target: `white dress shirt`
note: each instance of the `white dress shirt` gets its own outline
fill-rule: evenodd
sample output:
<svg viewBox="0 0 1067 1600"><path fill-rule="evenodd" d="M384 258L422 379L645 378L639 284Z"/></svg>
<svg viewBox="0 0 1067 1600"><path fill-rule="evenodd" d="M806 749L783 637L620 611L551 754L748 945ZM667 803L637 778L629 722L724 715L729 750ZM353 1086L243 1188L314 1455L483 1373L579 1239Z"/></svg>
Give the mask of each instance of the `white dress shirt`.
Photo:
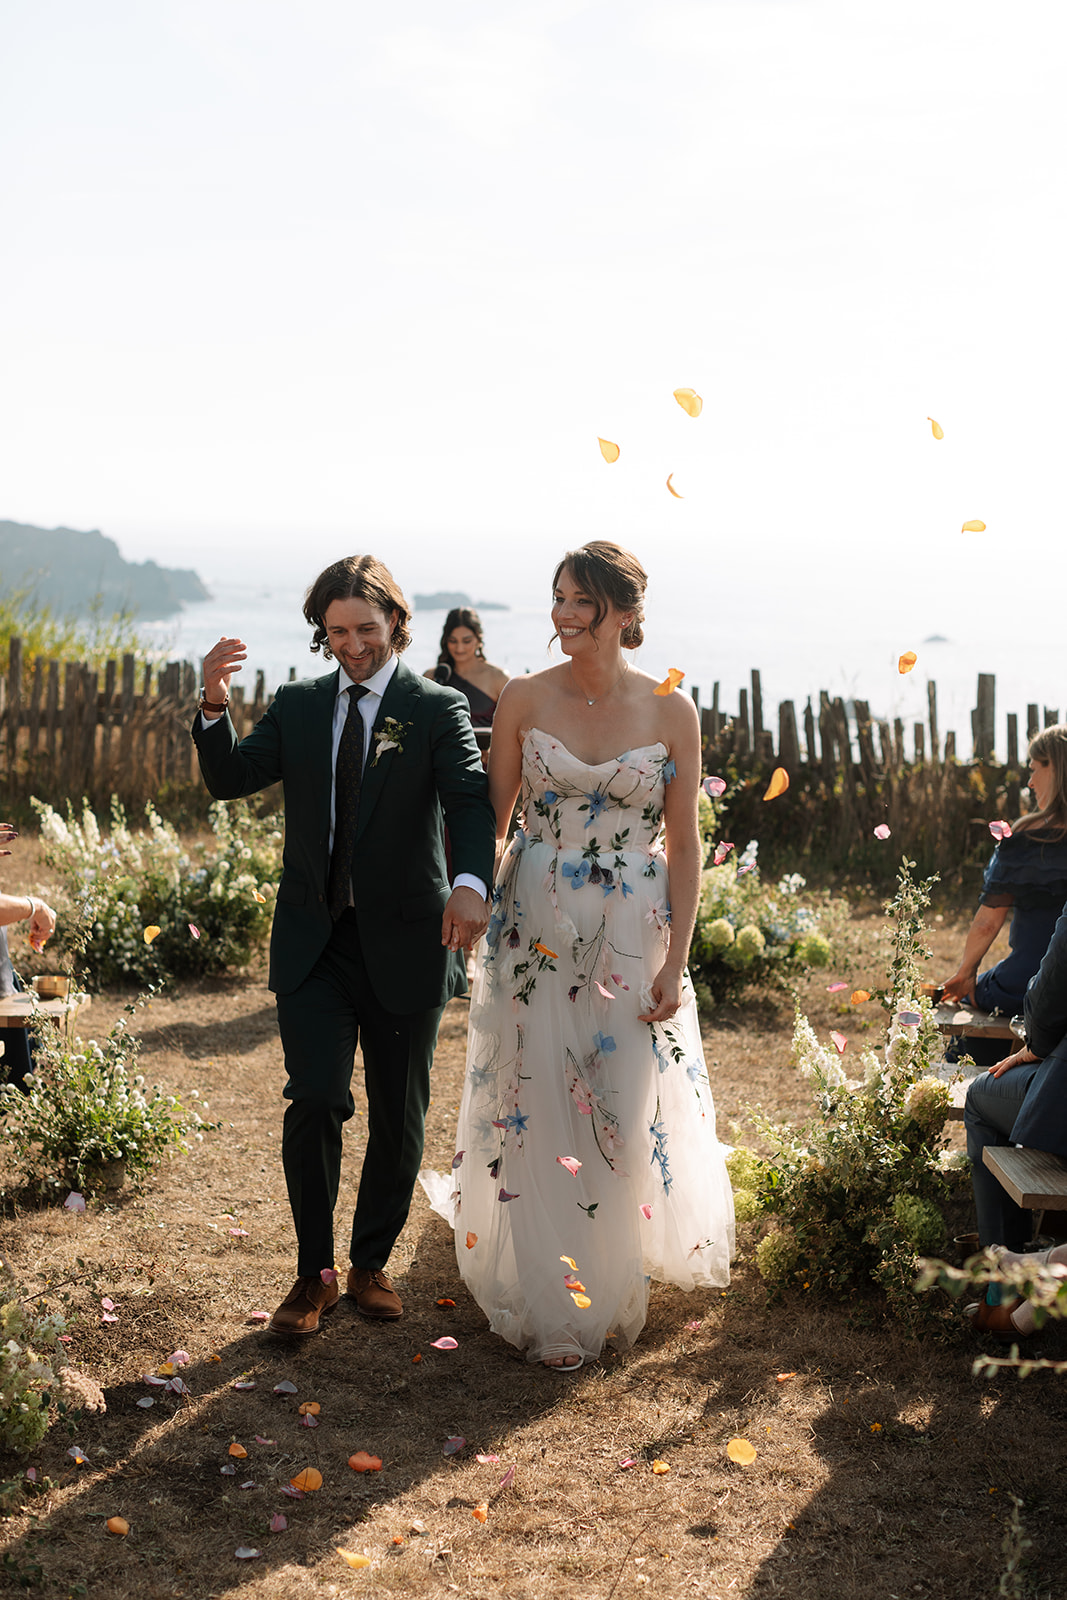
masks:
<svg viewBox="0 0 1067 1600"><path fill-rule="evenodd" d="M391 654L386 663L361 684L366 691L355 703L364 725L363 755L364 772L372 743L372 730L386 689L397 669L399 662L396 654ZM349 711L348 689L357 685L339 664L337 693L332 726L329 849L332 855L335 822L336 798L336 762L342 734ZM487 887L483 880L472 874L458 873L452 887L473 887L483 899L488 899ZM202 726L208 728L220 719L201 712Z"/></svg>

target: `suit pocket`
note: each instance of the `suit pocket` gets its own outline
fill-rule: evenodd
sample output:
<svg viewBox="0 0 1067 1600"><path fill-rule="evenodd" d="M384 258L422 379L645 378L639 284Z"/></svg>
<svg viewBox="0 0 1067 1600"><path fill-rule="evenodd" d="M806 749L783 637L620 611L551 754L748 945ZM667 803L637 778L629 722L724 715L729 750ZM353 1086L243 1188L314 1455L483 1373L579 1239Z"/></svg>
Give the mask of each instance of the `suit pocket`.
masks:
<svg viewBox="0 0 1067 1600"><path fill-rule="evenodd" d="M401 916L404 921L415 921L440 916L447 901L447 893L444 889L415 896L407 897L401 901L400 908Z"/></svg>
<svg viewBox="0 0 1067 1600"><path fill-rule="evenodd" d="M293 905L303 905L307 903L308 893L306 886L287 880L283 877L279 884L276 897L278 903Z"/></svg>

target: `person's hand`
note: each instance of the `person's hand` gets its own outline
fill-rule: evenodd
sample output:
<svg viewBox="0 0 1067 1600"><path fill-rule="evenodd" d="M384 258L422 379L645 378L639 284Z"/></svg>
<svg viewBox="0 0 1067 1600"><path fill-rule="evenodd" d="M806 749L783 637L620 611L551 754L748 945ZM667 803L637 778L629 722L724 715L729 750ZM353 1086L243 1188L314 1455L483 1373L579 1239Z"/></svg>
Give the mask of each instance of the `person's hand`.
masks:
<svg viewBox="0 0 1067 1600"><path fill-rule="evenodd" d="M671 1020L677 1012L682 1002L682 974L671 967L663 966L649 987L652 1005L649 1011L639 1014L637 1020L647 1023L665 1022Z"/></svg>
<svg viewBox="0 0 1067 1600"><path fill-rule="evenodd" d="M55 930L56 915L53 909L40 899L33 897L31 902L33 909L28 936L31 948L39 954L45 943Z"/></svg>
<svg viewBox="0 0 1067 1600"><path fill-rule="evenodd" d="M203 682L205 699L215 703L222 703L228 696L230 680L234 673L241 670L241 664L247 659L247 649L243 642L236 638L221 638L206 654L203 664Z"/></svg>
<svg viewBox="0 0 1067 1600"><path fill-rule="evenodd" d="M462 886L453 890L444 910L442 925L442 945L451 950L470 949L485 932L489 921L489 909L485 900L470 886Z"/></svg>
<svg viewBox="0 0 1067 1600"><path fill-rule="evenodd" d="M1025 1047L1005 1058L989 1069L990 1075L998 1078L1013 1068L1023 1065L1033 1063L1041 1059Z"/></svg>
<svg viewBox="0 0 1067 1600"><path fill-rule="evenodd" d="M8 823L0 822L0 847L8 844L18 837L18 832L14 825ZM12 854L11 850L0 848L0 855L6 856Z"/></svg>
<svg viewBox="0 0 1067 1600"><path fill-rule="evenodd" d="M953 1003L960 1004L969 999L973 992L977 979L977 968L967 969L961 968L951 977L944 982L942 996L942 1003Z"/></svg>

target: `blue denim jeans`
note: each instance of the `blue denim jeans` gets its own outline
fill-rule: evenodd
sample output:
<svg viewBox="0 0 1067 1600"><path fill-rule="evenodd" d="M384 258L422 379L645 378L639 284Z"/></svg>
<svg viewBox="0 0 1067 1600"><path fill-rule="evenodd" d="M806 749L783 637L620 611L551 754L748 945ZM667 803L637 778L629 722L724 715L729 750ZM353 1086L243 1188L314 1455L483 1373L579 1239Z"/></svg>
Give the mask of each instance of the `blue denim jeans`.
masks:
<svg viewBox="0 0 1067 1600"><path fill-rule="evenodd" d="M964 1113L968 1155L972 1164L972 1178L980 1243L984 1247L1000 1243L1013 1251L1020 1251L1031 1236L1032 1222L1031 1213L1020 1208L1010 1197L982 1160L986 1145L1010 1145L1010 1134L1038 1064L1015 1067L997 1079L987 1072L973 1079L967 1092Z"/></svg>

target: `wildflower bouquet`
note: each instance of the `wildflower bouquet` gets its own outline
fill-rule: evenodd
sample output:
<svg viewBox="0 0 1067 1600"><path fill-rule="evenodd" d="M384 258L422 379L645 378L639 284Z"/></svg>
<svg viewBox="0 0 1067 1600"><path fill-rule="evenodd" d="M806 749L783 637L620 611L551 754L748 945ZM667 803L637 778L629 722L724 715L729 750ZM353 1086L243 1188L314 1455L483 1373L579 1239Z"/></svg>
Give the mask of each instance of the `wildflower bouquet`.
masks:
<svg viewBox="0 0 1067 1600"><path fill-rule="evenodd" d="M65 1353L60 1338L66 1327L65 1319L40 1303L35 1305L22 1299L10 1267L5 1262L0 1269L0 1449L26 1454L42 1439L49 1425L49 1407L58 1380L57 1376L65 1364Z"/></svg>
<svg viewBox="0 0 1067 1600"><path fill-rule="evenodd" d="M245 802L215 803L210 812L213 840L186 847L173 827L147 805L145 832L133 833L121 805L113 798L110 831L102 832L86 800L79 820L70 807L65 820L49 805L33 800L40 819L46 860L61 879L60 947L77 953L89 979L99 984L148 983L162 975L210 974L246 964L268 931L280 866L281 832L278 817L257 818ZM160 930L148 940L145 930Z"/></svg>
<svg viewBox="0 0 1067 1600"><path fill-rule="evenodd" d="M932 1255L943 1245L945 1229L940 1203L947 1197L949 1167L942 1135L950 1104L949 1086L929 1074L930 1064L941 1055L940 1037L927 1000L921 998L922 912L929 901L928 884L915 884L910 861L902 862L897 895L887 908L894 925L888 983L880 995L890 1020L882 1053L867 1049L860 1058L861 1080L849 1081L836 1050L823 1048L807 1020L797 1011L792 1059L812 1082L818 1109L811 1121L797 1130L757 1116L754 1123L772 1150L766 1159L744 1150L731 1157L732 1179L742 1196L740 1214L775 1221L755 1250L758 1268L771 1286L794 1285L844 1298L874 1281L881 1286L897 1310L912 1316L919 1254Z"/></svg>
<svg viewBox="0 0 1067 1600"><path fill-rule="evenodd" d="M170 1148L184 1149L188 1134L200 1138L206 1125L196 1110L187 1111L176 1097L165 1094L158 1084L149 1089L136 1070L141 1041L129 1032L129 1018L137 1008L130 1004L101 1045L94 1041L68 1040L53 1019L39 1016L32 1024L36 1032L35 1069L26 1079L27 1094L10 1084L0 1089L0 1112L5 1116L5 1133L24 1178L47 1193L64 1187L93 1188L106 1164L122 1161L127 1179L144 1178Z"/></svg>

